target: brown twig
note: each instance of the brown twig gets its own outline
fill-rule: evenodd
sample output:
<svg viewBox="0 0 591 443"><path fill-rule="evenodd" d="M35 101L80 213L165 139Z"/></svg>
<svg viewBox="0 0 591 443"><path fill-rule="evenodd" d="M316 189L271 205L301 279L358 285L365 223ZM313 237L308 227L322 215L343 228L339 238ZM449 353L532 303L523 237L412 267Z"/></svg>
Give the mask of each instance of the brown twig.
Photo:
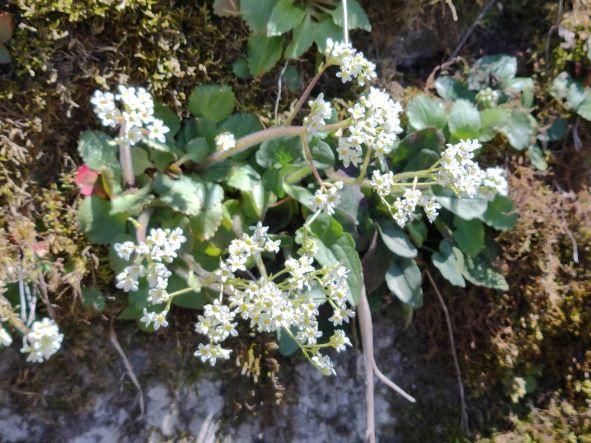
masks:
<svg viewBox="0 0 591 443"><path fill-rule="evenodd" d="M450 60L456 57L476 27L489 10L494 4L496 0L490 0L483 8L479 14L476 19L464 34L455 49L452 53L449 58Z"/></svg>
<svg viewBox="0 0 591 443"><path fill-rule="evenodd" d="M142 388L124 351L121 346L119 342L114 328L111 322L110 341L115 349L118 353L122 359L128 375L133 384L136 388L138 392L139 403L140 409L140 414L138 420L142 418L144 414L144 396Z"/></svg>
<svg viewBox="0 0 591 443"><path fill-rule="evenodd" d="M415 398L411 396L384 375L379 369L375 361L373 346L373 327L370 309L365 289L363 285L359 302L357 309L363 347L366 378L367 425L366 430L366 441L370 443L375 443L375 417L374 394L374 374L386 385L412 403L416 402Z"/></svg>
<svg viewBox="0 0 591 443"><path fill-rule="evenodd" d="M456 351L455 341L453 333L452 323L449 314L448 310L440 291L435 282L429 270L426 270L426 274L438 298L444 312L447 324L451 350L454 362L461 406L461 423L463 431L469 436L470 435L468 417L465 399L464 387L463 385L460 366Z"/></svg>

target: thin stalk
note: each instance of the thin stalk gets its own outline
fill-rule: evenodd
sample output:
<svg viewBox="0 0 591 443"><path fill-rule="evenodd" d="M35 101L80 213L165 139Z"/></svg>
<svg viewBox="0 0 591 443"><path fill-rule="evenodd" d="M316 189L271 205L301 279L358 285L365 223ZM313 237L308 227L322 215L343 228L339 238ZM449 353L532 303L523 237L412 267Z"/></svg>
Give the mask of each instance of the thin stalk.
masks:
<svg viewBox="0 0 591 443"><path fill-rule="evenodd" d="M203 162L197 165L197 169L201 170L238 154L255 145L271 140L284 137L299 136L307 130L302 126L284 126L282 127L274 127L267 129L261 130L238 139L235 147L226 151L219 151L211 155ZM318 130L321 132L332 132L346 127L350 124L348 119L340 122L323 126Z"/></svg>
<svg viewBox="0 0 591 443"><path fill-rule="evenodd" d="M306 137L306 133L300 134L300 139L302 144L305 157L312 172L316 180L319 184L321 188L324 188L324 184L316 167L313 160L311 151L308 143Z"/></svg>
<svg viewBox="0 0 591 443"><path fill-rule="evenodd" d="M133 187L135 184L135 177L133 171L133 165L132 160L131 147L129 143L127 141L119 143L119 157L122 174L125 187ZM126 132L125 123L121 123L119 132L119 136L123 138Z"/></svg>
<svg viewBox="0 0 591 443"><path fill-rule="evenodd" d="M284 126L289 126L293 121L302 107L309 96L312 90L322 75L325 71L329 65L322 64L318 71L310 81L310 82L304 91L302 95L298 100L285 121Z"/></svg>
<svg viewBox="0 0 591 443"><path fill-rule="evenodd" d="M369 147L367 150L366 155L363 162L361 167L359 176L357 178L354 183L358 184L364 181L366 177L367 170L373 149Z"/></svg>

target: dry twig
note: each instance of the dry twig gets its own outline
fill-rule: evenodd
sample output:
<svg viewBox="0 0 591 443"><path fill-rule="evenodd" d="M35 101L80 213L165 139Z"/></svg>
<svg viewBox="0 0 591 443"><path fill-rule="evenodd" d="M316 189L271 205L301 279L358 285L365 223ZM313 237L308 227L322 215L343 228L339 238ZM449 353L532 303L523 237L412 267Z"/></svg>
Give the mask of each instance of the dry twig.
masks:
<svg viewBox="0 0 591 443"><path fill-rule="evenodd" d="M443 298L429 270L426 270L426 274L438 298L444 312L447 324L451 350L454 362L461 406L461 423L463 431L469 436L469 426L464 390L459 362L456 351L455 341L453 333L452 325L448 310Z"/></svg>

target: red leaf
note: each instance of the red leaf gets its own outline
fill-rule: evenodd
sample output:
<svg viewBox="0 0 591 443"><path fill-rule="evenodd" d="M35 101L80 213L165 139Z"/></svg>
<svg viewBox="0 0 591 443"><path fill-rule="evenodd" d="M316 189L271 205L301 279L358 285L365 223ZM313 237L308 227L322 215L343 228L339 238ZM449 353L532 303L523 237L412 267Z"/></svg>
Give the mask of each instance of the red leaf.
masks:
<svg viewBox="0 0 591 443"><path fill-rule="evenodd" d="M100 174L95 171L93 171L88 165L84 164L78 168L76 176L76 183L79 188L82 195L86 196L90 196L93 194L94 186Z"/></svg>

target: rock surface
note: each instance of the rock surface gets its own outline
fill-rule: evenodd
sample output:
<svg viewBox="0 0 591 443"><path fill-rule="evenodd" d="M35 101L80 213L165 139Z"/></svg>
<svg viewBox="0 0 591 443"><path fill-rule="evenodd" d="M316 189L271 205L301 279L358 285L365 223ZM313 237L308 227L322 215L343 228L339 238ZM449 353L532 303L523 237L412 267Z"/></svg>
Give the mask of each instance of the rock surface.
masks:
<svg viewBox="0 0 591 443"><path fill-rule="evenodd" d="M196 379L180 376L180 382L173 383L162 369L162 361L183 373L182 365L200 365L196 360L182 361L168 341L168 336L157 337L164 346L156 352L153 346L125 345L139 332L120 331L120 339L143 389L146 412L140 417L138 393L129 382L122 362L114 357L110 365L100 366L98 372L81 363L62 375L65 380L53 380L44 395L67 397L69 380L81 380L81 389L88 395L87 406L78 412L43 405L43 398L35 408L23 405L22 396L8 389L0 391L0 442L57 441L75 443L103 442L170 441L275 442L355 442L363 440L366 419L363 356L358 348L334 356L337 377L324 377L305 361L293 358L282 364L279 376L286 389L282 404L277 406L272 401L254 408L253 413L237 415L231 404L238 383L257 389L251 378L237 376L233 381L217 379L215 370L203 370ZM423 389L419 389L411 383L421 384L430 372L449 379L434 392L425 390L425 394L441 404L455 404L453 377L440 375L440 368L426 366L414 348L408 352L414 357L404 357L405 351L395 344L394 324L391 319L384 318L375 320L375 352L383 371L415 395L421 397ZM381 385L376 386L376 424L379 442L413 441L397 432L399 420L408 420L414 407ZM14 348L4 352L0 368L0 378L6 379L28 368ZM62 391L55 390L54 386L61 386Z"/></svg>

